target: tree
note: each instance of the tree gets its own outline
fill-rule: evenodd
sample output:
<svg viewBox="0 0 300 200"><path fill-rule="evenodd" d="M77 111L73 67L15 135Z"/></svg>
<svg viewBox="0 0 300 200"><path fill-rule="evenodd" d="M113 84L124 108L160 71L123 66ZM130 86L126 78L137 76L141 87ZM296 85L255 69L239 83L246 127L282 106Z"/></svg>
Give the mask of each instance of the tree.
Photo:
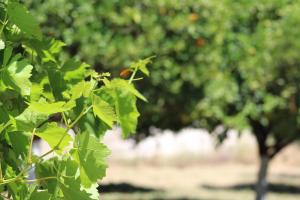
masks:
<svg viewBox="0 0 300 200"><path fill-rule="evenodd" d="M99 195L96 182L104 177L107 166L106 159L110 152L108 148L100 141L106 130L111 129L114 124L120 124L124 138L135 132L139 115L136 105L137 98L146 100L134 87L135 76L138 70L147 75L149 74L146 65L150 60L146 59L132 64L128 70L133 72L129 80L117 78L111 79L109 73L97 73L90 66L75 59L64 59L61 55L62 49L65 45L64 42L43 36L36 20L20 2L11 0L12 1L0 1L0 55L1 59L0 76L0 199L30 200L41 199L64 199L68 200L79 199L99 199ZM39 138L46 141L52 149L41 156L33 154L32 147L34 138ZM35 169L35 179L28 179L28 174L31 169ZM73 138L67 133L71 130L75 130L76 134ZM53 158L45 159L45 155L53 154Z"/></svg>
<svg viewBox="0 0 300 200"><path fill-rule="evenodd" d="M150 104L142 108L143 118L139 129L145 131L152 125L162 128L169 128L178 129L188 125L200 126L212 130L221 125L226 129L235 128L240 130L251 129L258 141L259 153L262 162L258 184L257 199L263 199L266 189L265 178L269 161L288 144L298 138L298 116L299 94L298 89L299 73L297 69L299 62L298 54L300 46L299 31L296 27L300 23L299 1L277 0L236 1L232 0L221 1L191 0L184 1L178 0L167 0L153 1L149 0L129 1L120 2L108 1L95 1L93 5L88 2L73 1L75 2L64 1L68 9L60 13L61 5L49 2L41 3L37 1L29 2L35 12L40 13L42 23L47 25L43 32L47 34L53 34L75 44L69 50L69 54L79 53L80 57L87 58L99 68L118 68L128 61L135 57L156 54L158 59L153 65L155 69L150 78L140 86L150 100ZM64 31L57 29L57 23ZM90 37L82 35L90 33Z"/></svg>
<svg viewBox="0 0 300 200"><path fill-rule="evenodd" d="M241 130L250 129L255 136L257 141L260 160L260 167L256 190L256 200L266 199L267 183L267 170L270 162L281 150L294 141L300 138L300 123L299 118L300 92L299 88L300 82L299 66L300 62L298 53L300 49L299 30L294 28L300 21L299 8L299 1L288 2L284 1L275 1L266 3L256 6L249 2L243 6L236 4L230 10L231 19L236 21L225 29L220 44L224 53L219 65L209 68L209 72L203 76L208 79L202 86L205 97L199 101L194 112L196 118L200 119L199 124L213 128L221 125L225 127L225 132L230 128L235 128ZM242 16L236 9L249 10Z"/></svg>

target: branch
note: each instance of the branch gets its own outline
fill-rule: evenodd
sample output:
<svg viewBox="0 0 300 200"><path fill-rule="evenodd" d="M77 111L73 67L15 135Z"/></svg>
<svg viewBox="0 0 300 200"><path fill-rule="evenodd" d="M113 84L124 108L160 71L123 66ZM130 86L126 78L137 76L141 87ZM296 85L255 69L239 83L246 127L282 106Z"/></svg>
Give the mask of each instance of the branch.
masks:
<svg viewBox="0 0 300 200"><path fill-rule="evenodd" d="M36 128L34 128L32 132L32 136L31 137L29 149L28 156L28 163L31 164L32 164L32 150L33 142L35 134Z"/></svg>
<svg viewBox="0 0 300 200"><path fill-rule="evenodd" d="M132 82L137 72L138 68L139 67L135 67L134 71L131 76L129 80L129 83L133 83Z"/></svg>
<svg viewBox="0 0 300 200"><path fill-rule="evenodd" d="M40 160L44 157L55 151L59 146L65 137L68 131L68 130L72 129L74 125L76 125L77 122L92 108L92 105L90 106L86 109L81 112L78 116L70 125L66 124L68 129L66 132L55 146L49 151L39 157L39 161Z"/></svg>
<svg viewBox="0 0 300 200"><path fill-rule="evenodd" d="M93 107L91 106L93 105L89 106L86 110L82 111L76 119L70 124L68 128L70 129L73 128L73 127L81 118L82 117Z"/></svg>
<svg viewBox="0 0 300 200"><path fill-rule="evenodd" d="M271 127L269 126L266 127L262 125L259 121L248 118L249 121L253 130L253 134L254 134L257 140L259 148L259 154L262 155L268 155L268 151L267 140L269 134L271 130Z"/></svg>
<svg viewBox="0 0 300 200"><path fill-rule="evenodd" d="M53 176L51 177L44 177L36 179L29 180L25 181L29 183L33 182L45 180L53 179L57 179L57 177Z"/></svg>
<svg viewBox="0 0 300 200"><path fill-rule="evenodd" d="M270 158L272 158L278 153L285 147L300 137L297 134L293 137L291 137L284 141L280 140L276 140L276 144L269 147L268 146L268 150Z"/></svg>

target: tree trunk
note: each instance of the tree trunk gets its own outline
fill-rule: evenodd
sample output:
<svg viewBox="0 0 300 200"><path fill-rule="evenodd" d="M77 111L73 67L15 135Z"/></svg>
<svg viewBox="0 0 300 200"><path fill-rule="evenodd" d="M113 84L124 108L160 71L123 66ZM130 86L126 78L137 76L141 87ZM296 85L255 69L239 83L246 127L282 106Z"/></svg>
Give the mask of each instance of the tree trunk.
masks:
<svg viewBox="0 0 300 200"><path fill-rule="evenodd" d="M261 155L260 158L260 166L259 170L257 183L256 188L256 200L266 200L266 196L268 187L267 176L267 172L270 159L267 155Z"/></svg>

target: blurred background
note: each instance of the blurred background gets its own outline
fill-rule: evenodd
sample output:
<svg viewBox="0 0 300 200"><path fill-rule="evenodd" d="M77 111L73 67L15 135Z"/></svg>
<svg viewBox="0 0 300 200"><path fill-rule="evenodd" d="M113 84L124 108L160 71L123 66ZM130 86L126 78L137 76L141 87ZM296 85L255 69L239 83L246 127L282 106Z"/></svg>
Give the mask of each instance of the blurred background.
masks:
<svg viewBox="0 0 300 200"><path fill-rule="evenodd" d="M156 55L149 67L151 75L135 84L150 102L139 104L140 118L137 134L128 140L122 141L118 127L104 138L104 142L112 149L107 177L100 183L99 190L103 193L102 199L176 199L223 200L254 199L258 171L263 172L264 168L268 169L269 191L269 200L295 200L300 198L300 148L298 142L300 135L300 117L299 113L300 97L300 0L294 0L162 0L87 0L29 0L24 2L29 6L32 13L38 17L45 34L63 40L67 45L64 57L75 57L89 63L98 71L109 71L115 76L119 76L121 70L128 67L132 61ZM267 165L262 164L267 157Z"/></svg>

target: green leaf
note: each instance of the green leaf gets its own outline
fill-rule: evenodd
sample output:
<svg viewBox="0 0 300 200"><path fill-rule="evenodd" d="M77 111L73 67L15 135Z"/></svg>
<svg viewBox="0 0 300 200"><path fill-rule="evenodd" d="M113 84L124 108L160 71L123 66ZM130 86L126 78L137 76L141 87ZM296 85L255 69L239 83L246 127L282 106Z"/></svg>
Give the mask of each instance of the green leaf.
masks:
<svg viewBox="0 0 300 200"><path fill-rule="evenodd" d="M38 101L43 93L44 92L44 88L42 83L33 83L31 87L31 91L30 98L31 101Z"/></svg>
<svg viewBox="0 0 300 200"><path fill-rule="evenodd" d="M28 131L30 132L39 125L46 120L47 120L48 116L48 115L41 113L36 112L29 108L28 108L24 110L19 116L15 117L16 127L18 130L23 131Z"/></svg>
<svg viewBox="0 0 300 200"><path fill-rule="evenodd" d="M42 60L44 62L52 62L56 63L55 55L61 52L63 47L66 46L64 45L66 44L61 41L50 38L44 38L41 40L32 39L30 40L25 42L27 48L28 46L31 52L33 49Z"/></svg>
<svg viewBox="0 0 300 200"><path fill-rule="evenodd" d="M79 178L79 166L77 162L69 158L61 162L62 163L61 168L63 168L63 176L64 174L62 181L60 181L60 188L62 191L63 195L63 199L68 200L78 199L98 200L99 198L99 194L94 195L92 191L97 188L97 184L91 185L91 187L89 188L83 188Z"/></svg>
<svg viewBox="0 0 300 200"><path fill-rule="evenodd" d="M58 173L60 173L62 169L61 168L61 162L63 162L56 157L55 157L48 160L41 162L36 163L35 170L36 179L37 178L52 177L56 177ZM41 185L48 189L48 191L50 194L54 194L58 183L59 182L55 179L49 179L46 181L41 181Z"/></svg>
<svg viewBox="0 0 300 200"><path fill-rule="evenodd" d="M64 200L93 200L94 198L93 199L91 198L90 197L91 194L88 193L82 189L80 191L80 185L76 182L74 180L74 183L69 185L70 186L63 185L65 184L60 184L60 187L62 191L64 196Z"/></svg>
<svg viewBox="0 0 300 200"><path fill-rule="evenodd" d="M52 67L50 66L48 67L51 69L46 70L48 71L48 76L50 84L52 91L52 93L56 100L63 100L63 92L67 90L67 84L65 80L63 79L65 78L63 73L61 73L61 71L54 69L56 68L51 68Z"/></svg>
<svg viewBox="0 0 300 200"><path fill-rule="evenodd" d="M0 103L0 122L3 123L7 123L10 119L9 115L7 111L4 107L1 101Z"/></svg>
<svg viewBox="0 0 300 200"><path fill-rule="evenodd" d="M70 145L70 143L72 140L71 136L68 134L66 129L59 127L57 123L53 122L46 124L37 130L35 134L47 142L52 149L56 149L56 152L60 154L61 154L64 149L68 146ZM56 145L60 144L59 145L59 146Z"/></svg>
<svg viewBox="0 0 300 200"><path fill-rule="evenodd" d="M49 200L51 198L50 194L46 191L45 190L41 191L38 191L37 189L32 192L29 200Z"/></svg>
<svg viewBox="0 0 300 200"><path fill-rule="evenodd" d="M29 108L34 111L37 112L50 115L51 114L53 114L63 112L69 110L75 106L75 104L69 104L63 101L58 101L53 103L49 103L42 99L41 101L37 102L32 102L29 104Z"/></svg>
<svg viewBox="0 0 300 200"><path fill-rule="evenodd" d="M112 80L112 81L108 83L108 87L116 88L122 90L124 90L130 93L131 93L140 99L146 102L147 102L147 100L139 91L135 89L134 85L125 80L121 79L116 79Z"/></svg>
<svg viewBox="0 0 300 200"><path fill-rule="evenodd" d="M41 39L42 35L37 21L36 20L28 11L24 6L16 2L10 2L7 7L7 11L9 18L14 24L18 26L21 30L22 31L29 36L39 38L37 39Z"/></svg>
<svg viewBox="0 0 300 200"><path fill-rule="evenodd" d="M80 67L82 63L80 61L73 59L69 59L69 60L65 62L61 69L63 72L72 71L77 69L80 68Z"/></svg>
<svg viewBox="0 0 300 200"><path fill-rule="evenodd" d="M128 81L120 79L116 79L106 83L106 86L97 91L103 100L104 98L106 102L110 102L111 104L115 105L115 110L117 115L117 119L122 129L123 137L128 137L130 134L135 133L137 125L138 118L140 114L139 113L136 106L136 95L143 99L143 96L135 89L133 85L129 84Z"/></svg>
<svg viewBox="0 0 300 200"><path fill-rule="evenodd" d="M77 99L81 97L82 96L85 89L85 82L83 81L76 84L76 85L71 88L71 98L73 99Z"/></svg>
<svg viewBox="0 0 300 200"><path fill-rule="evenodd" d="M87 75L86 70L90 67L88 64L77 61L73 59L71 59L65 63L61 69L61 70L64 74L64 80L69 81L80 80L80 81L84 79Z"/></svg>
<svg viewBox="0 0 300 200"><path fill-rule="evenodd" d="M76 106L76 101L72 99L71 100L65 103L64 108L66 110L70 110Z"/></svg>
<svg viewBox="0 0 300 200"><path fill-rule="evenodd" d="M123 133L123 137L128 137L130 134L135 133L137 125L139 115L140 115L136 107L136 97L132 95L132 94L125 90L123 90L119 89L115 91L115 97L116 111L118 119L118 123L119 122Z"/></svg>
<svg viewBox="0 0 300 200"><path fill-rule="evenodd" d="M22 155L24 159L28 152L29 142L29 135L24 132L18 131L14 131L16 132L10 132L7 134L9 138L11 145L14 151L17 155Z"/></svg>
<svg viewBox="0 0 300 200"><path fill-rule="evenodd" d="M81 96L88 97L89 97L94 87L97 83L94 79L91 79L91 81L87 82L86 81L82 81L78 83L74 86L71 89L71 98L73 99L77 99L81 97Z"/></svg>
<svg viewBox="0 0 300 200"><path fill-rule="evenodd" d="M153 56L142 60L139 60L139 61L132 64L131 64L130 68L135 69L137 68L139 70L147 76L149 76L150 73L147 67L147 64L151 63L151 59L156 56Z"/></svg>
<svg viewBox="0 0 300 200"><path fill-rule="evenodd" d="M82 183L85 187L90 187L92 183L94 183L99 179L103 178L105 175L107 166L106 161L106 157L111 153L104 144L100 143L98 139L91 135L87 133L82 133L77 135L76 134L76 139L74 145L74 150L72 154L73 157L80 166L80 179Z"/></svg>
<svg viewBox="0 0 300 200"><path fill-rule="evenodd" d="M113 123L117 120L116 115L112 106L108 103L99 97L95 95L93 95L93 110L94 114L107 124L110 127L112 127Z"/></svg>
<svg viewBox="0 0 300 200"><path fill-rule="evenodd" d="M11 57L13 48L11 46L7 46L4 51L3 64L3 66L6 66L8 62Z"/></svg>
<svg viewBox="0 0 300 200"><path fill-rule="evenodd" d="M30 95L31 83L29 79L31 76L31 72L33 68L31 64L30 66L25 59L18 61L14 61L9 64L9 66L7 66L2 74L2 79L5 85L16 90L22 94L23 95Z"/></svg>

